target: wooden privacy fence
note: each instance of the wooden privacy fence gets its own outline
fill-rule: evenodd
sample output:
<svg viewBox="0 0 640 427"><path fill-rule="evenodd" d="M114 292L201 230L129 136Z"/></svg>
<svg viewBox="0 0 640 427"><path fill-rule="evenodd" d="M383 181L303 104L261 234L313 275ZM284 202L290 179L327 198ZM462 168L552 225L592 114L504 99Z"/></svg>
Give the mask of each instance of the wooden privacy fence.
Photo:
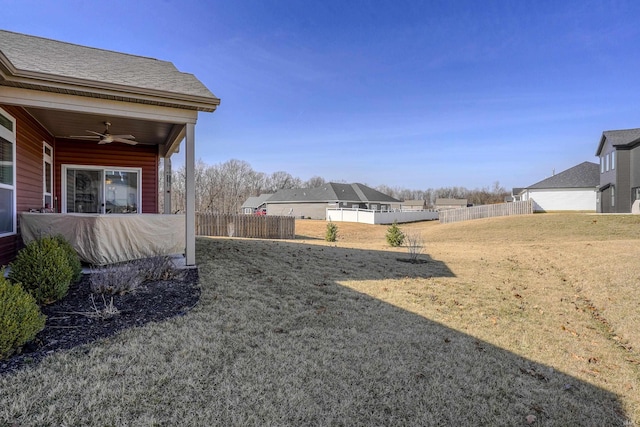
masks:
<svg viewBox="0 0 640 427"><path fill-rule="evenodd" d="M196 234L204 236L220 236L254 238L279 239L295 239L295 218L291 216L247 215L215 214L200 213L196 213Z"/></svg>
<svg viewBox="0 0 640 427"><path fill-rule="evenodd" d="M439 212L439 219L440 223L449 223L484 218L503 216L533 214L533 204L531 199L526 201L512 202L508 203L489 205L475 206L473 207L447 210L443 210Z"/></svg>

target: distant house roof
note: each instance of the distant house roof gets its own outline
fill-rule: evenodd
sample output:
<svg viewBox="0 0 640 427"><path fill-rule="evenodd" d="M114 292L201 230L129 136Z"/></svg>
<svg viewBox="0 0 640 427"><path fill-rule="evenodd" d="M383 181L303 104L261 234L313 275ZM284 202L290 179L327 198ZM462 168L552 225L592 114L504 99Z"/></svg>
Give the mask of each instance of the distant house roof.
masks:
<svg viewBox="0 0 640 427"><path fill-rule="evenodd" d="M600 178L599 165L595 163L586 161L582 163L527 187L527 189L543 189L566 188L584 188L597 187L600 183Z"/></svg>
<svg viewBox="0 0 640 427"><path fill-rule="evenodd" d="M466 207L467 205L467 199L444 198L437 198L435 202L436 207L437 206L461 206Z"/></svg>
<svg viewBox="0 0 640 427"><path fill-rule="evenodd" d="M596 156L600 156L606 142L609 141L614 147L629 146L635 145L640 142L640 128L634 128L636 129L616 130L604 131L601 138L596 152Z"/></svg>
<svg viewBox="0 0 640 427"><path fill-rule="evenodd" d="M513 187L512 190L511 194L514 196L516 196L523 192L526 188L520 187Z"/></svg>
<svg viewBox="0 0 640 427"><path fill-rule="evenodd" d="M269 198L268 203L308 202L349 202L382 203L400 203L400 201L365 185L357 183L352 184L332 183L328 183L320 187L312 188L282 189L278 191Z"/></svg>
<svg viewBox="0 0 640 427"><path fill-rule="evenodd" d="M213 111L220 102L194 75L181 72L170 62L139 56L82 46L29 35L0 30L0 85L58 93L67 93L71 91L76 95L119 100L194 109L200 111ZM114 97L114 91L120 94Z"/></svg>
<svg viewBox="0 0 640 427"><path fill-rule="evenodd" d="M266 194L262 194L258 196L252 196L247 199L243 204L241 207L242 209L247 208L257 209L265 203L273 194L272 193L268 193Z"/></svg>

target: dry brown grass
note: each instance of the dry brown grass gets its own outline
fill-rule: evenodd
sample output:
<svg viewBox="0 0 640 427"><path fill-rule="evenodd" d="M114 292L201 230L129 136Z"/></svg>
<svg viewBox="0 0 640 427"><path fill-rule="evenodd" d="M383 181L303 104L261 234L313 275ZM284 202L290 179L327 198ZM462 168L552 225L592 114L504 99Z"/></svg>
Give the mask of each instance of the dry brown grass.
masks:
<svg viewBox="0 0 640 427"><path fill-rule="evenodd" d="M493 219L446 225L430 222L401 226L421 235L425 242L422 265L400 262L409 257L405 249L386 246L386 227L340 223L338 243L324 242L325 222L298 220L296 241L228 239L197 239L203 299L197 308L184 317L135 329L92 345L50 357L40 365L0 379L0 424L35 425L527 425L527 416L537 417L533 425L629 425L640 422L639 336L640 218L628 216L598 216L562 214Z"/></svg>

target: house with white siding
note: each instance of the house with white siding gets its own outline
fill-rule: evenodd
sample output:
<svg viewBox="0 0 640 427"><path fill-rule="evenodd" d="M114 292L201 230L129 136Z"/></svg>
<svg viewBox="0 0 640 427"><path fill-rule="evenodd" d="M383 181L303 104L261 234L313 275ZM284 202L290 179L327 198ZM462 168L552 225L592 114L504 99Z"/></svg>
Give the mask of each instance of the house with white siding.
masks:
<svg viewBox="0 0 640 427"><path fill-rule="evenodd" d="M584 162L580 164L538 182L528 187L521 189L518 195L521 201L532 200L534 203L534 211L538 212L559 211L596 211L596 198L600 180L599 165L591 162Z"/></svg>

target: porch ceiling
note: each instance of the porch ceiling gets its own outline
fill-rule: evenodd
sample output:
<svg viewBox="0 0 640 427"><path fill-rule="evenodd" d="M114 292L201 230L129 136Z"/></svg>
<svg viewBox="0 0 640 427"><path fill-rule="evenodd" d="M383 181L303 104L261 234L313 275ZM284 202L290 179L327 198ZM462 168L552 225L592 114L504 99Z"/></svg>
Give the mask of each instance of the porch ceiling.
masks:
<svg viewBox="0 0 640 427"><path fill-rule="evenodd" d="M104 122L110 122L109 133L113 135L121 134L126 135L130 134L135 136L135 140L138 144L151 145L162 145L170 142L171 136L180 130L182 126L164 122L144 120L137 118L111 116L104 114L91 114L31 107L25 109L56 138L63 138L71 136L91 135L86 131L104 132L105 128ZM96 140L87 140L88 143L96 143Z"/></svg>

